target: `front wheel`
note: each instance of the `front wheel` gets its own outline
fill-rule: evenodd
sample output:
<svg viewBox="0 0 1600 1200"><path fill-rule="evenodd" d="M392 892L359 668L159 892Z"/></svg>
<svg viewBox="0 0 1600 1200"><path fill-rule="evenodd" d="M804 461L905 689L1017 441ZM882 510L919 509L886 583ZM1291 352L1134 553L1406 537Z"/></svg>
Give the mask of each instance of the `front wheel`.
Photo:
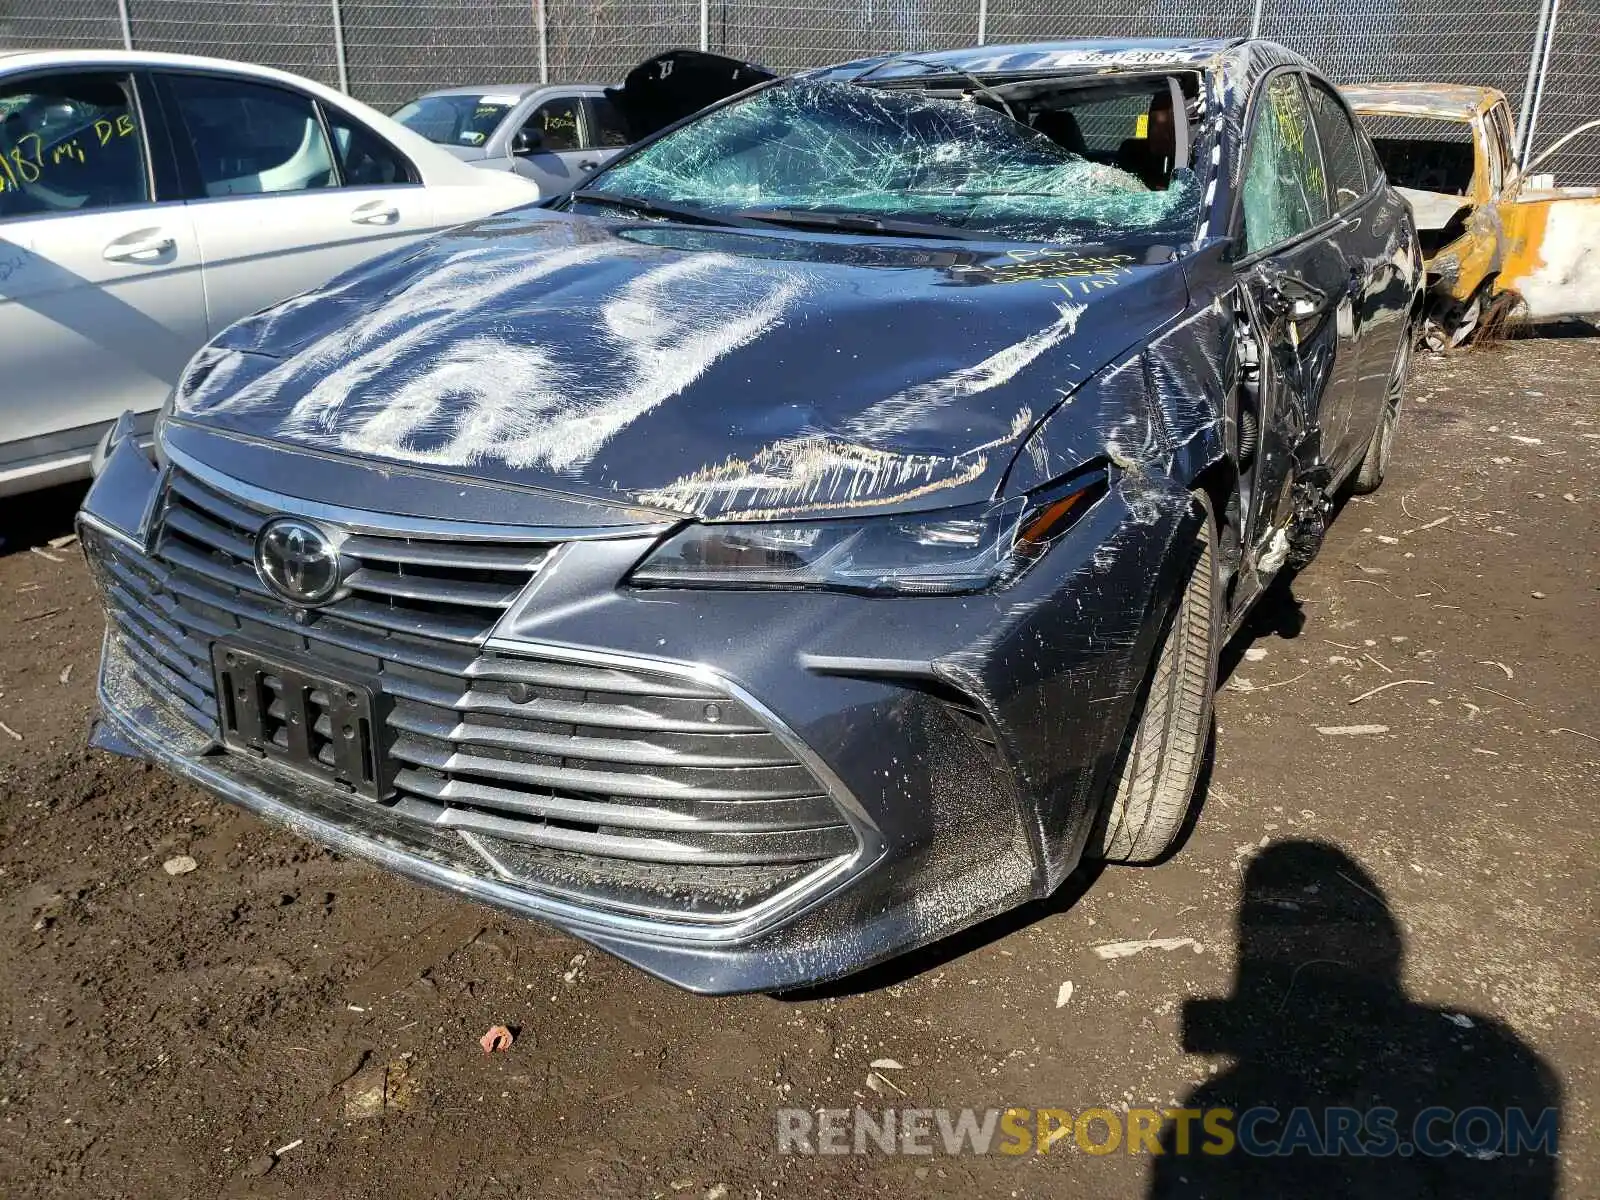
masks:
<svg viewBox="0 0 1600 1200"><path fill-rule="evenodd" d="M1351 491L1356 494L1368 494L1377 490L1383 480L1391 460L1393 445L1406 385L1414 339L1408 330L1397 352L1395 365L1386 392L1378 423L1360 466L1352 481Z"/></svg>
<svg viewBox="0 0 1600 1200"><path fill-rule="evenodd" d="M1192 495L1205 517L1186 550L1183 592L1162 639L1138 717L1124 741L1122 761L1116 788L1097 833L1097 856L1116 863L1148 863L1160 859L1177 843L1186 819L1209 740L1223 617L1216 551L1217 532L1210 500L1202 491Z"/></svg>

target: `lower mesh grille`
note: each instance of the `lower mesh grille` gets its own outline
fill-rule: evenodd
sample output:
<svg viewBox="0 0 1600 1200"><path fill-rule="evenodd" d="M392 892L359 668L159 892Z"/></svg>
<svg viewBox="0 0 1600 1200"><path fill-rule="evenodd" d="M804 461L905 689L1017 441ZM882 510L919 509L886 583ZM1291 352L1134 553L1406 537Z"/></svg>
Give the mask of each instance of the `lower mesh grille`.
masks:
<svg viewBox="0 0 1600 1200"><path fill-rule="evenodd" d="M354 801L404 842L408 837L437 855L441 838L459 848L468 869L620 907L685 915L733 913L856 851L857 837L812 771L758 715L710 681L634 667L498 654L452 637L430 637L393 624L381 626L335 609L295 612L249 581L198 569L163 541L149 557L86 528L84 542L107 602L109 619L133 677L183 719L219 740L211 650L220 641L337 678L364 681L385 697L378 745L392 790L382 801ZM431 548L442 565L452 551L443 544Z"/></svg>

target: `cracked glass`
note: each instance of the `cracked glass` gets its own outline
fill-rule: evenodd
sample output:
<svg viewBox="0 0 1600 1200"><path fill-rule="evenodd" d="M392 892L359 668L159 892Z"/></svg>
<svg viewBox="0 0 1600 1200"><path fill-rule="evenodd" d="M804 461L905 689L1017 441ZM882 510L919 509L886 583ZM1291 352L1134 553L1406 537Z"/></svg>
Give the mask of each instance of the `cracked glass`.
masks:
<svg viewBox="0 0 1600 1200"><path fill-rule="evenodd" d="M1129 110L1127 137L1106 153L1060 128L1072 122L1034 117L1039 129L967 97L822 81L791 81L719 109L659 140L590 181L596 192L732 216L776 210L922 223L954 231L1027 240L1105 244L1123 236L1150 241L1191 237L1199 214L1199 187L1188 165L1145 170L1144 124ZM1120 165L1116 153L1132 146L1133 159Z"/></svg>

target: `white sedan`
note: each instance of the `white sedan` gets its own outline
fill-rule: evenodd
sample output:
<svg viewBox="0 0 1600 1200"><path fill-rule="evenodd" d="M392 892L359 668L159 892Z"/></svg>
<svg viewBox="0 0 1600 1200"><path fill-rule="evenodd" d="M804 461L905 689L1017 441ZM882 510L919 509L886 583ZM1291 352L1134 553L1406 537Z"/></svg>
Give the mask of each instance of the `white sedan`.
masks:
<svg viewBox="0 0 1600 1200"><path fill-rule="evenodd" d="M0 497L87 475L93 447L112 420L131 409L144 433L188 359L205 341L239 318L308 288L376 254L436 230L539 199L538 185L522 176L476 170L392 120L335 90L285 72L222 60L151 52L59 51L0 55Z"/></svg>

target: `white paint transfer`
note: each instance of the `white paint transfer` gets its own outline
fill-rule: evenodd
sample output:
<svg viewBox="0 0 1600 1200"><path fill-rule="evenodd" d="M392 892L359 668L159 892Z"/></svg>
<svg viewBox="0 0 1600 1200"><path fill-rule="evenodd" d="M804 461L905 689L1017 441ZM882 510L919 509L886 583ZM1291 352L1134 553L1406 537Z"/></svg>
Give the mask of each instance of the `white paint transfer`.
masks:
<svg viewBox="0 0 1600 1200"><path fill-rule="evenodd" d="M611 257L640 257L639 248L616 241L573 245L509 258L494 246L459 254L365 316L320 338L294 357L232 391L228 386L242 360L225 358L186 404L188 411L246 411L274 406L285 391L304 392L275 431L296 441L407 462L464 469L495 459L519 468L542 466L559 471L579 468L624 427L697 381L717 360L773 329L811 281L801 270L778 272L727 254L662 257L661 264L634 276L599 307L599 319L577 344L549 350L511 332L497 334L492 316L537 279L589 267ZM416 365L398 365L413 354Z"/></svg>
<svg viewBox="0 0 1600 1200"><path fill-rule="evenodd" d="M1011 381L1019 372L1074 333L1079 319L1086 310L1086 304L1057 304L1058 319L1050 325L972 365L964 367L932 381L916 384L872 405L844 425L840 432L852 440L873 441L918 427L930 413L955 402L993 389Z"/></svg>
<svg viewBox="0 0 1600 1200"><path fill-rule="evenodd" d="M950 455L908 454L883 447L882 442L923 425L931 414L952 403L1005 385L1044 354L1072 335L1086 304L1060 304L1056 321L968 366L902 390L871 405L833 431L779 440L748 459L734 459L692 473L640 496L640 502L703 514L710 512L765 518L802 514L839 506L889 505L972 481L988 470L990 450L1019 442L1033 425L1033 409L1025 407L1013 415L1008 434Z"/></svg>

